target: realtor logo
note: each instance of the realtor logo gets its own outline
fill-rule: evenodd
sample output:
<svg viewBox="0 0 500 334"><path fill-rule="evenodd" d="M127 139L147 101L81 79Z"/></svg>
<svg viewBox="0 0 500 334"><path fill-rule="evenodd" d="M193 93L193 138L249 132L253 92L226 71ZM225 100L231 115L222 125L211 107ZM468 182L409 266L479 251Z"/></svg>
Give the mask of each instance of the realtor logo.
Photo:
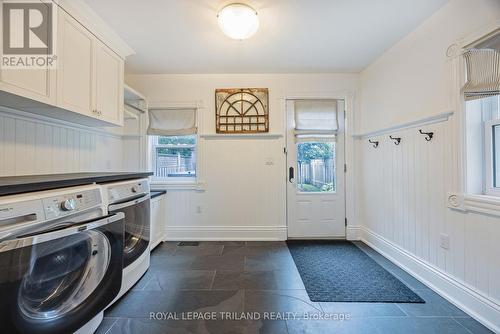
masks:
<svg viewBox="0 0 500 334"><path fill-rule="evenodd" d="M54 66L54 60L57 58L53 55L54 47L54 6L51 1L45 2L38 1L34 2L24 1L4 1L2 5L3 37L3 45L2 66L6 67L25 68L45 68Z"/></svg>

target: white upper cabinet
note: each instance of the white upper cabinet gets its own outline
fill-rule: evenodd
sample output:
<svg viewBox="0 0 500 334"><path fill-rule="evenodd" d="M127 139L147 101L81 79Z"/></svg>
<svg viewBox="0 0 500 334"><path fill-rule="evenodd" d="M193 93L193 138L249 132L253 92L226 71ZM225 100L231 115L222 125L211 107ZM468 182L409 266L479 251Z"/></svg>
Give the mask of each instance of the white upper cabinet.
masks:
<svg viewBox="0 0 500 334"><path fill-rule="evenodd" d="M94 108L93 93L94 41L94 36L83 26L63 11L59 11L61 15L58 18L58 76L57 85L58 89L57 100L57 105L62 108L86 115L93 115Z"/></svg>
<svg viewBox="0 0 500 334"><path fill-rule="evenodd" d="M123 125L123 75L124 69L123 60L108 47L94 36L81 24L65 12L60 11L58 33L58 54L59 58L58 69L58 97L57 101L58 107L96 118L104 122L116 125Z"/></svg>
<svg viewBox="0 0 500 334"><path fill-rule="evenodd" d="M122 53L118 54L103 40L101 34L95 34L92 28L88 26L92 22L81 16L70 14L63 8L57 7L57 26L52 34L57 35L55 53L57 61L55 68L29 69L10 69L0 68L0 105L86 125L97 126L123 126L123 98L124 74L123 45L117 47ZM0 18L4 14L0 11ZM4 33L0 32L0 39ZM1 49L4 43L0 43Z"/></svg>
<svg viewBox="0 0 500 334"><path fill-rule="evenodd" d="M124 80L123 76L124 70L124 65L122 59L117 56L114 52L101 42L97 41L95 47L95 90L95 99L97 115L106 121L116 124L123 125L123 120L124 100L123 95L124 89L123 85Z"/></svg>
<svg viewBox="0 0 500 334"><path fill-rule="evenodd" d="M20 95L35 101L50 104L54 104L56 95L55 93L56 75L55 71L50 70L48 66L45 66L39 69L22 70L14 69L8 69L2 66L3 62L0 62L0 90L16 95ZM0 24L0 54L4 55L3 44L3 24ZM2 2L0 2L0 17L3 18L3 9ZM21 20L21 16L14 16L10 19L18 21ZM47 24L47 29L51 29L50 28Z"/></svg>

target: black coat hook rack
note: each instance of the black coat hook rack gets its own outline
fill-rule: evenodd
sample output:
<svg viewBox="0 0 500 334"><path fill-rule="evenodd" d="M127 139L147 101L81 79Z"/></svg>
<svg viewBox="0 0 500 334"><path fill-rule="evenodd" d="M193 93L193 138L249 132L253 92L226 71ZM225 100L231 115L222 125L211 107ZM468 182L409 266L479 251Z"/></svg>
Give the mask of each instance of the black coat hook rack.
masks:
<svg viewBox="0 0 500 334"><path fill-rule="evenodd" d="M423 129L419 129L419 133L426 136L425 139L427 141L431 141L433 139L434 133L435 132L425 132L421 130Z"/></svg>
<svg viewBox="0 0 500 334"><path fill-rule="evenodd" d="M394 137L391 135L388 137L393 140L395 144L395 145L399 145L401 142L402 138L398 137Z"/></svg>
<svg viewBox="0 0 500 334"><path fill-rule="evenodd" d="M372 141L371 139L367 140L369 141L369 143L373 144L373 147L376 148L379 146L379 141Z"/></svg>

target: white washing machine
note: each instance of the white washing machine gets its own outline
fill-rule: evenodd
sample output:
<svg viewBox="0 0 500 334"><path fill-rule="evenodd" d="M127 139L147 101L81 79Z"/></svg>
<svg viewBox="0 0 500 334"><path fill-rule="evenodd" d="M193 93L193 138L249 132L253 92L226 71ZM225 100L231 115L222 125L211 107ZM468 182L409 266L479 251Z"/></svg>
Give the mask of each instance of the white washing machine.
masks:
<svg viewBox="0 0 500 334"><path fill-rule="evenodd" d="M150 237L150 188L148 179L135 180L112 183L102 184L104 197L105 197L109 214L121 212L125 214L125 233L123 253L123 276L122 287L119 294L116 299L120 298L124 294L145 274L150 264L150 253L149 249Z"/></svg>
<svg viewBox="0 0 500 334"><path fill-rule="evenodd" d="M68 333L89 334L94 332L101 322L104 310L120 291L122 282L123 264L124 213L108 215L103 205L100 187L93 185L0 197L0 296L0 320L2 333Z"/></svg>

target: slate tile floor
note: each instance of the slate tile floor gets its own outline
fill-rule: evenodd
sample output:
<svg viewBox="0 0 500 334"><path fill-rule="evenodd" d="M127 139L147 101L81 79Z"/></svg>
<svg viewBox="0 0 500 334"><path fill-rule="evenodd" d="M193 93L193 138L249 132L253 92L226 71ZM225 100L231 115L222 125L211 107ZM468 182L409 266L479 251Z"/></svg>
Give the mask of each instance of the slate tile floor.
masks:
<svg viewBox="0 0 500 334"><path fill-rule="evenodd" d="M105 318L98 330L98 334L193 333L273 333L388 333L395 334L402 333L449 334L492 333L487 329L372 249L362 243L355 244L420 295L425 300L425 304L365 303L318 303L310 301L298 272L285 242L200 242L199 246L179 246L173 242L162 243L151 255L151 268L138 283L118 302L105 312ZM263 319L265 312L276 312L275 316L288 314L290 319L266 320L220 320L220 312L258 312ZM203 312L215 312L219 320L172 320L150 319L150 311L179 316ZM349 315L349 320L316 319L320 316Z"/></svg>

